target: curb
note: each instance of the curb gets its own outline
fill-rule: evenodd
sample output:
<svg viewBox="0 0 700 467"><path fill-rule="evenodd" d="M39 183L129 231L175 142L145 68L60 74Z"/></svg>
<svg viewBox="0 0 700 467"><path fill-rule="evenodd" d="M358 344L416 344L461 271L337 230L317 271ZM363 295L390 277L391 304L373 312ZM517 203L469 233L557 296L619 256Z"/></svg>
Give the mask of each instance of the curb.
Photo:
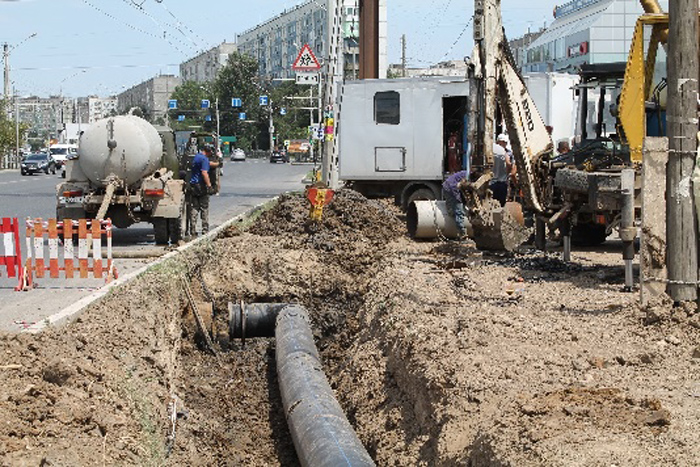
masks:
<svg viewBox="0 0 700 467"><path fill-rule="evenodd" d="M227 221L206 234L182 246L175 249L137 270L131 272L104 286L99 290L56 313L24 329L20 333L38 334L48 327L54 327L70 323L79 317L86 309L90 305L101 299L113 289L121 286L137 278L152 268L173 258L190 249L217 238L219 234L232 225L251 216L267 204L279 200L279 195L251 208L247 211Z"/></svg>

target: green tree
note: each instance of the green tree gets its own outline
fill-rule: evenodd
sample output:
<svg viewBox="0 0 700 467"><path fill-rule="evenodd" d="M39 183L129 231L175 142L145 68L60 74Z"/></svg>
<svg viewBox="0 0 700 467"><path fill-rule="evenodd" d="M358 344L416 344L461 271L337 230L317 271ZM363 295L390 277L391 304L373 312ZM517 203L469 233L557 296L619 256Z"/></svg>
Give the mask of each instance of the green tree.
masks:
<svg viewBox="0 0 700 467"><path fill-rule="evenodd" d="M266 133L267 121L267 108L259 106L259 97L267 93L267 89L259 83L257 77L258 65L256 60L249 56L234 52L229 56L229 60L226 66L222 68L213 84L213 94L219 98L220 122L222 136L236 136L238 140L237 146L246 149L258 149L261 145L259 135ZM232 107L232 98L242 99L242 108L237 108ZM239 116L242 111L247 115L245 121L240 121Z"/></svg>
<svg viewBox="0 0 700 467"><path fill-rule="evenodd" d="M176 130L194 130L196 126L211 132L210 124L206 120L206 116L211 114L214 120L214 102L210 84L201 84L194 81L186 81L175 89L170 98L177 100L177 109L169 110L168 113L171 127ZM207 99L211 101L211 105L210 109L201 109L201 101ZM178 117L184 114L185 120L180 122Z"/></svg>
<svg viewBox="0 0 700 467"><path fill-rule="evenodd" d="M16 136L16 126L15 122L7 118L7 110L9 103L4 100L0 100L0 158L7 154L12 154L15 152L17 144ZM27 127L25 124L21 124L19 129L20 131L20 142L24 141L25 135L27 131Z"/></svg>
<svg viewBox="0 0 700 467"><path fill-rule="evenodd" d="M309 97L309 86L300 86L293 82L286 81L270 90L270 96L273 108L273 114L275 131L278 139L277 144L281 144L283 140L300 139L308 139L308 126L310 125L309 110L296 109L299 107L310 107L310 100L296 99L299 97ZM287 112L282 116L280 112L283 107ZM314 97L313 102L315 103L317 99Z"/></svg>

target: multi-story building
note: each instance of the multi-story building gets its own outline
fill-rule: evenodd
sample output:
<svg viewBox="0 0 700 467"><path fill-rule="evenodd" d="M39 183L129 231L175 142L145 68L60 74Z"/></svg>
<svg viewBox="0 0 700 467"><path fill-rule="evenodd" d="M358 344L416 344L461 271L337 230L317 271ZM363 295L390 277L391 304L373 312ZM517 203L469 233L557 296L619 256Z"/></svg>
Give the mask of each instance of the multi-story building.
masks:
<svg viewBox="0 0 700 467"><path fill-rule="evenodd" d="M91 96L87 98L87 120L82 120L84 116L82 112L83 107L80 105L81 112L81 121L86 121L89 123L94 123L95 121L103 119L115 114L118 112L118 101L117 97L102 98L95 96Z"/></svg>
<svg viewBox="0 0 700 467"><path fill-rule="evenodd" d="M636 21L643 10L638 0L574 0L555 8L555 20L542 35L532 42L527 49L526 63L522 65L523 71L575 71L582 64L610 63L626 61ZM668 0L660 0L663 10L668 11Z"/></svg>
<svg viewBox="0 0 700 467"><path fill-rule="evenodd" d="M252 56L259 62L259 76L266 78L294 78L292 66L304 44L308 44L320 62L330 56L329 21L326 10L327 1L308 0L287 10L263 23L240 34L237 39L239 52ZM347 78L356 78L359 71L359 8L356 0L342 0L341 46L344 58L344 73ZM386 19L386 0L380 0L379 10L380 55L379 60L380 77L386 77L387 64Z"/></svg>
<svg viewBox="0 0 700 467"><path fill-rule="evenodd" d="M521 70L527 62L527 51L534 41L538 39L546 30L544 27L535 32L528 31L525 35L508 41L509 45L515 65L518 70Z"/></svg>
<svg viewBox="0 0 700 467"><path fill-rule="evenodd" d="M158 122L165 122L168 109L168 101L176 88L182 83L182 79L173 75L160 75L141 83L123 92L117 96L117 105L118 113L123 114L135 107L141 108L144 112L144 117L155 123Z"/></svg>
<svg viewBox="0 0 700 467"><path fill-rule="evenodd" d="M230 54L237 51L237 45L233 43L224 42L219 45L185 62L180 65L180 75L183 81L194 81L199 83L203 83L213 81L217 76L221 68L227 64Z"/></svg>
<svg viewBox="0 0 700 467"><path fill-rule="evenodd" d="M447 61L439 62L427 68L416 68L408 67L404 70L401 64L393 64L389 66L389 71L393 77L407 77L434 76L457 76L466 77L467 73L467 64L462 60L451 60Z"/></svg>

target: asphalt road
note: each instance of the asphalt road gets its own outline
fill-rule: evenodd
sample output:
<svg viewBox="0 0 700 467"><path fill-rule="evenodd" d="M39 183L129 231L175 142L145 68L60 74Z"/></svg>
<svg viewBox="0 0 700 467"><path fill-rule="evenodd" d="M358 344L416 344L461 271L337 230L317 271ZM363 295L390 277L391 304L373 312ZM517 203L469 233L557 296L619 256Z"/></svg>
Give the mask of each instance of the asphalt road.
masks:
<svg viewBox="0 0 700 467"><path fill-rule="evenodd" d="M304 186L302 179L313 168L309 165L272 164L265 160L249 160L242 162L225 162L220 195L212 196L210 202L210 228L213 229L234 217L284 192L302 190ZM103 286L103 280L93 279L40 279L36 289L25 292L14 292L17 278L9 278L4 267L0 265L0 331L20 331L24 326L40 321L91 294ZM26 258L23 222L27 217L47 219L55 217L56 187L62 180L59 175L45 175L21 176L19 171L0 171L0 217L16 217L21 221L20 238L23 253L22 259ZM165 252L164 248L155 246L152 227L146 223L140 223L125 229L114 229L113 238L116 256L119 252L139 250L155 253ZM121 275L141 268L152 259L119 259L114 261Z"/></svg>

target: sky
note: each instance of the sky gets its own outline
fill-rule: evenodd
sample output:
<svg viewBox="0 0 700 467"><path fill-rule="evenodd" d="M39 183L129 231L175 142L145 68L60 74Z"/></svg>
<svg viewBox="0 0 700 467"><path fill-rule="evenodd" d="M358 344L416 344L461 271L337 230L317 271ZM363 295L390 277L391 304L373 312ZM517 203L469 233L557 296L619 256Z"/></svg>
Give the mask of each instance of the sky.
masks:
<svg viewBox="0 0 700 467"><path fill-rule="evenodd" d="M51 95L78 97L90 95L106 96L116 94L158 74L179 74L179 64L224 41L234 41L236 35L303 1L300 0L0 0L0 43L9 43L12 88L21 96L36 95L44 97ZM473 13L474 0L388 0L388 50L390 63L400 63L402 34L406 34L408 65L424 67L443 60L460 59L471 54L472 34L470 19ZM567 0L502 0L503 19L508 37L518 37L531 28L535 30L553 21L553 7Z"/></svg>

